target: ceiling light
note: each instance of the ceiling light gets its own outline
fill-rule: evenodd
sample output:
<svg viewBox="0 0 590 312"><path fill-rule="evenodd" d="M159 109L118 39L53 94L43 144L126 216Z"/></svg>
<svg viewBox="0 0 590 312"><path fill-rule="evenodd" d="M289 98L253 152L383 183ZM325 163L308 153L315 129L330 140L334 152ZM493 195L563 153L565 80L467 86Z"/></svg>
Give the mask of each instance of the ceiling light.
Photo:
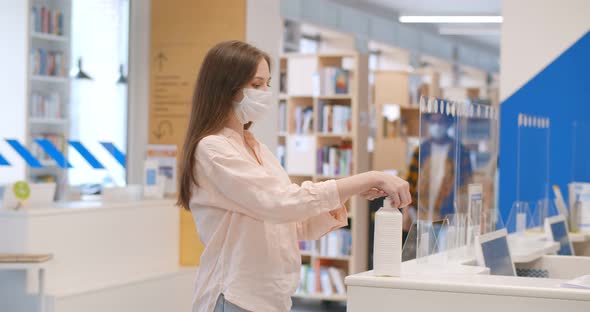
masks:
<svg viewBox="0 0 590 312"><path fill-rule="evenodd" d="M411 16L407 15L405 16L399 16L399 23L502 23L502 16Z"/></svg>

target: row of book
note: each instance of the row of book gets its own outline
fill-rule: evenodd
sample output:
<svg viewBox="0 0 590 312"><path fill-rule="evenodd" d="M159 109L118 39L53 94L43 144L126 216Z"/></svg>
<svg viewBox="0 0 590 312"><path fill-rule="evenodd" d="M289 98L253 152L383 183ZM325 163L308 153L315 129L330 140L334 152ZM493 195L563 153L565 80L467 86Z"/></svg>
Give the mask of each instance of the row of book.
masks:
<svg viewBox="0 0 590 312"><path fill-rule="evenodd" d="M335 294L346 295L346 290L344 280L345 274L343 270L335 267L326 266L312 267L307 264L303 264L300 269L300 282L296 291L296 293L303 294L316 294L320 293L326 296L330 296Z"/></svg>
<svg viewBox="0 0 590 312"><path fill-rule="evenodd" d="M66 62L65 57L63 52L57 51L48 51L42 48L31 49L31 55L32 73L33 75L54 76L66 76Z"/></svg>
<svg viewBox="0 0 590 312"><path fill-rule="evenodd" d="M48 94L44 94L36 92L31 93L30 106L30 116L34 118L62 118L62 111L61 98L59 94L55 92Z"/></svg>
<svg viewBox="0 0 590 312"><path fill-rule="evenodd" d="M33 6L31 10L31 26L34 32L51 34L56 35L64 35L64 14L60 10L54 9L53 10L44 6Z"/></svg>
<svg viewBox="0 0 590 312"><path fill-rule="evenodd" d="M299 246L300 250L305 253L317 256L336 257L351 256L352 237L349 229L339 229L331 232L316 241L300 241Z"/></svg>
<svg viewBox="0 0 590 312"><path fill-rule="evenodd" d="M340 134L350 133L352 129L352 111L350 106L344 105L337 105L324 101L318 101L319 117L319 123L318 127L320 132Z"/></svg>
<svg viewBox="0 0 590 312"><path fill-rule="evenodd" d="M319 246L320 248L319 252L320 256L336 257L349 256L351 255L352 239L351 233L349 229L338 229L340 230L333 231L321 237Z"/></svg>
<svg viewBox="0 0 590 312"><path fill-rule="evenodd" d="M335 67L323 67L314 77L314 88L313 92L317 95L328 96L343 94L349 94L350 75L349 71L341 68Z"/></svg>
<svg viewBox="0 0 590 312"><path fill-rule="evenodd" d="M33 139L46 139L50 141L58 150L64 153L66 146L66 141L64 135L60 134L52 133L38 133L33 136ZM53 159L44 151L42 147L35 143L32 145L30 150L32 155L36 158L41 161L46 161Z"/></svg>
<svg viewBox="0 0 590 312"><path fill-rule="evenodd" d="M316 174L328 176L348 176L353 172L352 167L352 144L349 142L343 142L340 146L336 145L326 145L317 150Z"/></svg>
<svg viewBox="0 0 590 312"><path fill-rule="evenodd" d="M294 111L295 123L295 134L311 134L313 131L313 107L307 107L297 106Z"/></svg>
<svg viewBox="0 0 590 312"><path fill-rule="evenodd" d="M281 100L279 103L279 131L285 133L287 132L287 104L285 100Z"/></svg>

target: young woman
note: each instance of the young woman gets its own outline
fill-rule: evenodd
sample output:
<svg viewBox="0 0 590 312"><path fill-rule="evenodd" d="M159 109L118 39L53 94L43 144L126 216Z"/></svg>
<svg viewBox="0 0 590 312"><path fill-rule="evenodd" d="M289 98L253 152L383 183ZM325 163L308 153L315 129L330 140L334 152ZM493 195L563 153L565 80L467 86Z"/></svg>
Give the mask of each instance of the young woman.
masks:
<svg viewBox="0 0 590 312"><path fill-rule="evenodd" d="M370 199L389 195L395 207L404 207L411 203L408 183L399 178L379 172L368 172L345 178L318 183L304 182L301 186L291 183L288 176L270 150L258 141L248 129L252 123L261 118L273 103L270 90L270 59L267 54L248 44L237 40L219 43L209 51L202 64L195 88L189 125L184 145L179 190L178 205L191 210L205 249L200 259L192 311L289 311L291 306L291 296L297 287L301 262L297 240L314 240L335 229L347 225L347 214L343 203L353 195L360 194Z"/></svg>

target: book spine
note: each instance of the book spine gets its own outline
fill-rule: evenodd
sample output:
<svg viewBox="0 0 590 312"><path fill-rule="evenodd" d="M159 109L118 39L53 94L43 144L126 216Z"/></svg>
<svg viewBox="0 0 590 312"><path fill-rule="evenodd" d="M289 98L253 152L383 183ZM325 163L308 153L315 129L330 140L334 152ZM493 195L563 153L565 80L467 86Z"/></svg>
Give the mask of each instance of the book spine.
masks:
<svg viewBox="0 0 590 312"><path fill-rule="evenodd" d="M335 176L336 174L337 155L338 149L335 147L331 147L330 149L329 160L330 176Z"/></svg>
<svg viewBox="0 0 590 312"><path fill-rule="evenodd" d="M63 36L65 34L64 29L64 16L63 12L60 12L58 16L58 35Z"/></svg>

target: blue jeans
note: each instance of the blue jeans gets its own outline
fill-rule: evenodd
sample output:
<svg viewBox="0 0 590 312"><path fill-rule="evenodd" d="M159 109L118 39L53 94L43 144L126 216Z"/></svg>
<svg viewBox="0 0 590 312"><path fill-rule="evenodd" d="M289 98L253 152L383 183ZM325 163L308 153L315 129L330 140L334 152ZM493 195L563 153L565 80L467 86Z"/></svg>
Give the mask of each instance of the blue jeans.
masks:
<svg viewBox="0 0 590 312"><path fill-rule="evenodd" d="M214 312L248 312L248 311L237 306L226 300L223 294L220 294L217 300L215 307Z"/></svg>

